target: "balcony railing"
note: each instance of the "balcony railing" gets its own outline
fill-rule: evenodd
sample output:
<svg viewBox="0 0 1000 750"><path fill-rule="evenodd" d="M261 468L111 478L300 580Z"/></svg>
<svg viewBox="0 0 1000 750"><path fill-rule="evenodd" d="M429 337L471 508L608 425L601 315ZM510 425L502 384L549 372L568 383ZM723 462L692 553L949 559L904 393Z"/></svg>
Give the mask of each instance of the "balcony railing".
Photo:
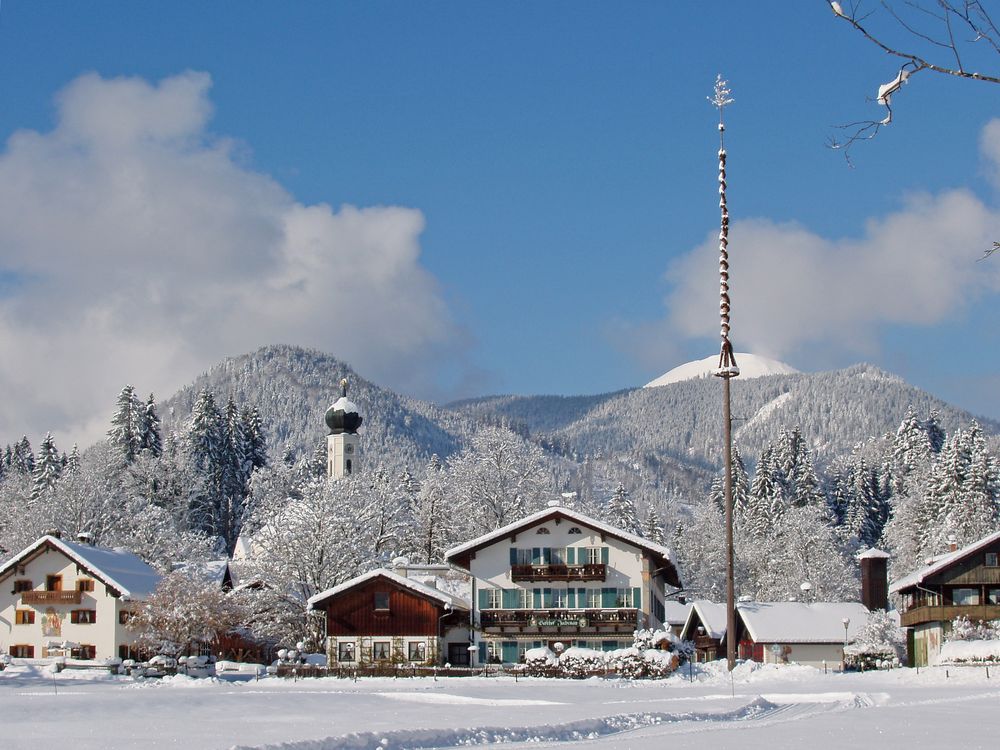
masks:
<svg viewBox="0 0 1000 750"><path fill-rule="evenodd" d="M21 599L23 604L30 605L65 604L81 604L81 591L29 591L21 592Z"/></svg>
<svg viewBox="0 0 1000 750"><path fill-rule="evenodd" d="M902 613L900 617L902 627L909 627L924 623L938 621L950 621L960 616L966 616L972 623L980 620L987 621L1000 619L1000 605L944 605L942 606L921 606L912 608Z"/></svg>
<svg viewBox="0 0 1000 750"><path fill-rule="evenodd" d="M589 563L576 565L558 564L520 564L511 566L511 577L513 581L606 581L606 566L601 563Z"/></svg>
<svg viewBox="0 0 1000 750"><path fill-rule="evenodd" d="M513 630L562 628L583 629L594 629L606 626L620 626L626 629L634 629L638 621L638 610L630 608L620 609L594 609L480 610L480 625L485 629Z"/></svg>

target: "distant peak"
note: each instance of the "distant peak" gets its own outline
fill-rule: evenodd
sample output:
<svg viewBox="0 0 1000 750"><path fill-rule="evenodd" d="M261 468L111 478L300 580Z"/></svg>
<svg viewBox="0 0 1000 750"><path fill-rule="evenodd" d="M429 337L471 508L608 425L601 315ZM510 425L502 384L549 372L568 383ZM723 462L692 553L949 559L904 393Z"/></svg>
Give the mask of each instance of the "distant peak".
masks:
<svg viewBox="0 0 1000 750"><path fill-rule="evenodd" d="M683 381L711 377L718 367L719 355L714 355L704 359L692 361L678 366L670 370L663 375L647 383L645 387L656 387ZM798 370L785 363L772 359L748 353L736 353L735 358L740 371L739 378L744 379L775 375L799 374Z"/></svg>

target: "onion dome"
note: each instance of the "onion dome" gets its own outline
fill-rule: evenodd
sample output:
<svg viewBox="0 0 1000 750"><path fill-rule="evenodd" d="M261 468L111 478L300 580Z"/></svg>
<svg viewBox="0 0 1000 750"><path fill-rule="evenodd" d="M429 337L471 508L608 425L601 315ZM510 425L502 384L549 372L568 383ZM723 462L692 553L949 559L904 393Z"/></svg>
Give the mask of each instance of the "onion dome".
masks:
<svg viewBox="0 0 1000 750"><path fill-rule="evenodd" d="M364 419L359 415L357 406L347 398L348 382L346 378L341 380L341 395L328 409L325 416L325 421L330 430L331 435L344 433L355 434Z"/></svg>

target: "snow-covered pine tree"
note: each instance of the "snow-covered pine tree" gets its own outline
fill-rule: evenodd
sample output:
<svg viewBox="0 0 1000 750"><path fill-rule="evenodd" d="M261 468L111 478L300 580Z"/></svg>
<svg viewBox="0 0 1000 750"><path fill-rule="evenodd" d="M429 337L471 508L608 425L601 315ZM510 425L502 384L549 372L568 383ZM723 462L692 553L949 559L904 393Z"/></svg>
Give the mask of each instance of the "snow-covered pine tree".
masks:
<svg viewBox="0 0 1000 750"><path fill-rule="evenodd" d="M35 459L30 442L26 436L22 436L21 440L17 442L12 450L11 461L11 469L15 472L24 475L29 476L33 474L35 463Z"/></svg>
<svg viewBox="0 0 1000 750"><path fill-rule="evenodd" d="M940 425L940 414L938 410L934 408L930 413L924 424L924 430L927 435L931 451L934 453L939 453L946 439L946 434L944 430Z"/></svg>
<svg viewBox="0 0 1000 750"><path fill-rule="evenodd" d="M738 520L741 528L753 538L760 538L766 536L771 528L778 524L784 509L784 505L781 488L775 478L774 447L767 445L759 458L747 501L745 511Z"/></svg>
<svg viewBox="0 0 1000 750"><path fill-rule="evenodd" d="M635 505L623 483L619 482L607 504L606 518L613 525L631 534L642 535L642 530Z"/></svg>
<svg viewBox="0 0 1000 750"><path fill-rule="evenodd" d="M665 532L658 513L655 509L650 509L647 516L642 535L651 542L662 545L665 543Z"/></svg>
<svg viewBox="0 0 1000 750"><path fill-rule="evenodd" d="M80 463L81 459L78 445L74 443L66 462L65 471L66 475L72 475L78 472L80 468Z"/></svg>
<svg viewBox="0 0 1000 750"><path fill-rule="evenodd" d="M139 453L142 441L144 425L146 419L145 407L136 394L133 386L128 384L122 388L117 399L115 412L111 421L111 426L107 433L109 443L116 448L118 453L125 464L131 463Z"/></svg>
<svg viewBox="0 0 1000 750"><path fill-rule="evenodd" d="M203 389L198 395L187 429L185 443L188 460L201 479L201 491L191 507L191 526L211 536L222 537L225 527L222 517L224 510L223 490L227 455L225 428L224 420L217 407L214 396L208 389ZM235 542L235 538L226 542Z"/></svg>
<svg viewBox="0 0 1000 750"><path fill-rule="evenodd" d="M156 458L162 454L162 443L160 431L160 420L156 408L154 396L151 392L145 404L141 416L139 436L139 451L145 451Z"/></svg>
<svg viewBox="0 0 1000 750"><path fill-rule="evenodd" d="M32 477L33 481L32 499L36 500L49 492L54 488L62 473L62 461L51 434L47 432L39 447L39 452Z"/></svg>

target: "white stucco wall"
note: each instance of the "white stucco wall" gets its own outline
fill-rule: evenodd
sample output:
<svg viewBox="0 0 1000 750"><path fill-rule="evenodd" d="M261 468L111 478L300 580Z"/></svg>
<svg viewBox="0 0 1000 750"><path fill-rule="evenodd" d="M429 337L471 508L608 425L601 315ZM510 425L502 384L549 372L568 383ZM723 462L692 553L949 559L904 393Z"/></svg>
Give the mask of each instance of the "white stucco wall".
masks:
<svg viewBox="0 0 1000 750"><path fill-rule="evenodd" d="M764 645L764 663L771 664L792 663L822 669L825 663L828 669L840 669L843 653L843 644L781 644L784 656L777 655L770 644Z"/></svg>
<svg viewBox="0 0 1000 750"><path fill-rule="evenodd" d="M57 550L47 549L25 565L23 571L16 566L0 582L0 648L9 653L11 645L33 645L35 658L42 658L49 641L66 641L95 646L97 660L118 656L118 645L133 644L135 635L118 623L122 602L114 597L103 583L77 567L76 563ZM21 593L13 593L15 580L31 580L33 591L45 591L47 577L51 575L62 575L62 591L75 591L79 579L94 580L94 591L81 593L80 604L68 603L22 604ZM96 622L88 624L75 624L71 622L71 610L87 609L96 611ZM15 610L34 610L36 621L32 624L15 624Z"/></svg>

